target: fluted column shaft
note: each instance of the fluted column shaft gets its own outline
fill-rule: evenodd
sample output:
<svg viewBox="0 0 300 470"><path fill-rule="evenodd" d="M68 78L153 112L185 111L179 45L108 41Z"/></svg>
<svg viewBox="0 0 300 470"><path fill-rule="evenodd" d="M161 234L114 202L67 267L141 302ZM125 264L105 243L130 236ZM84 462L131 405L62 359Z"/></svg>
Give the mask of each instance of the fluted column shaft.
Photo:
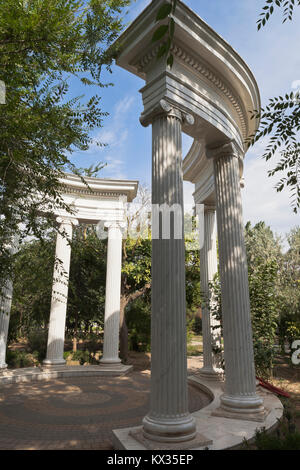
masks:
<svg viewBox="0 0 300 470"><path fill-rule="evenodd" d="M113 223L107 224L108 230L107 261L106 287L105 302L105 315L103 356L100 363L107 364L111 364L120 363L119 354L119 333L120 311L121 279L122 255L122 233L120 225Z"/></svg>
<svg viewBox="0 0 300 470"><path fill-rule="evenodd" d="M10 315L12 301L13 283L9 278L2 289L0 300L0 370L7 368L6 359L6 354L8 331L9 327Z"/></svg>
<svg viewBox="0 0 300 470"><path fill-rule="evenodd" d="M216 357L213 351L213 347L220 346L220 326L215 318L211 315L210 311L213 301L210 285L217 271L217 257L216 234L216 227L215 208L205 205L204 210L204 244L200 252L200 266L201 292L204 297L202 307L202 323L203 345L203 368L199 371L201 375L214 377L221 372L218 368Z"/></svg>
<svg viewBox="0 0 300 470"><path fill-rule="evenodd" d="M7 340L9 327L11 307L12 303L13 287L13 283L9 277L4 284L1 291L0 300L0 370L7 369L6 358ZM9 248L11 255L14 255L17 251L19 243L19 237L13 237L13 240Z"/></svg>
<svg viewBox="0 0 300 470"><path fill-rule="evenodd" d="M66 362L63 357L64 350L65 330L67 307L68 291L71 249L70 243L72 239L73 226L78 222L70 219L57 218L60 225L56 240L55 263L53 277L52 295L48 335L47 352L46 358L43 362L45 366L50 366L64 365Z"/></svg>
<svg viewBox="0 0 300 470"><path fill-rule="evenodd" d="M242 215L242 207L240 187L239 161L233 145L229 144L222 147L216 151L214 161L214 168L217 209L217 219L221 286L225 371L225 392L221 398L221 407L232 412L251 413L263 413L262 405L263 401L256 393L256 385L251 321L246 252L244 238L244 227Z"/></svg>
<svg viewBox="0 0 300 470"><path fill-rule="evenodd" d="M164 106L164 111L152 120L152 215L158 206L164 205L170 208L174 206L174 214L170 216L170 233L164 238L164 226L166 213L152 221L152 307L151 330L151 382L150 411L143 421L143 435L151 440L179 442L191 439L195 436L195 422L188 411L187 365L186 348L186 309L185 286L185 249L183 231L183 196L181 114L170 107Z"/></svg>

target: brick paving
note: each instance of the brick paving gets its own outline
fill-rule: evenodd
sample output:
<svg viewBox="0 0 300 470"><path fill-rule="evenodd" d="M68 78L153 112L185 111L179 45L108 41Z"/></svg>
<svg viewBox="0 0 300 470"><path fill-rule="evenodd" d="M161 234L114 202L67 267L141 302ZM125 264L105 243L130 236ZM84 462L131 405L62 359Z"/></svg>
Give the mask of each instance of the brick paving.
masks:
<svg viewBox="0 0 300 470"><path fill-rule="evenodd" d="M108 450L112 449L112 430L115 429L140 425L142 419L149 410L149 401L150 375L148 370L136 370L126 376L120 377L82 377L63 379L58 379L45 382L25 383L5 385L0 388L0 449L30 450L57 449L91 449ZM210 400L204 393L189 385L189 403L191 412L198 410L208 404Z"/></svg>

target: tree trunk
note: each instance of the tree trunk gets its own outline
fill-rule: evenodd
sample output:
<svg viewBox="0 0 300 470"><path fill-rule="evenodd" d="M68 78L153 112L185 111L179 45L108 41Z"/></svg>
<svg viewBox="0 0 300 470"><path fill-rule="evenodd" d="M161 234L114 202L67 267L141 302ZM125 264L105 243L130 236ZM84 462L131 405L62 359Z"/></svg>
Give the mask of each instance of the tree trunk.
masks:
<svg viewBox="0 0 300 470"><path fill-rule="evenodd" d="M73 346L73 352L76 352L77 350L77 339L78 323L78 317L76 316L75 322L74 335L72 340Z"/></svg>

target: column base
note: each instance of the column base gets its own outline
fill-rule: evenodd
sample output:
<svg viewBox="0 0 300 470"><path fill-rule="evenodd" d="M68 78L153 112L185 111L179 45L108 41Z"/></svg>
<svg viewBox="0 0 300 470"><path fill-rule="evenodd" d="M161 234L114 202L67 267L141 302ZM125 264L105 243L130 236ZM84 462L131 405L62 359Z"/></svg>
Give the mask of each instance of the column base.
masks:
<svg viewBox="0 0 300 470"><path fill-rule="evenodd" d="M45 359L43 362L42 367L45 368L61 367L65 367L66 365L66 361L63 359Z"/></svg>
<svg viewBox="0 0 300 470"><path fill-rule="evenodd" d="M122 365L121 360L122 359L116 358L103 358L99 360L100 364L100 365L107 366L118 365Z"/></svg>
<svg viewBox="0 0 300 470"><path fill-rule="evenodd" d="M215 410L212 414L212 416L227 417L227 418L263 422L266 418L270 411L263 406L263 398L262 398L255 394L247 397L243 396L230 396L225 394L220 397L221 406Z"/></svg>
<svg viewBox="0 0 300 470"><path fill-rule="evenodd" d="M208 368L202 367L197 374L198 375L206 379L211 380L218 380L222 381L223 379L224 371L221 369Z"/></svg>
<svg viewBox="0 0 300 470"><path fill-rule="evenodd" d="M177 443L189 441L195 439L196 435L196 422L194 417L190 415L185 416L181 418L167 419L153 418L148 415L143 419L143 438L158 442Z"/></svg>
<svg viewBox="0 0 300 470"><path fill-rule="evenodd" d="M8 366L6 363L2 363L4 364L0 364L0 375L6 371Z"/></svg>

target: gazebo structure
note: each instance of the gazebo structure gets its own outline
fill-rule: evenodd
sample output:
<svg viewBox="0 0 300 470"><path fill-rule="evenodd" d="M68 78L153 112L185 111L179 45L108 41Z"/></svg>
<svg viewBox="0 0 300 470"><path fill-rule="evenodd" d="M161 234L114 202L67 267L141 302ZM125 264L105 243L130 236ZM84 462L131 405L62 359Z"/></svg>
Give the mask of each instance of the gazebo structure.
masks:
<svg viewBox="0 0 300 470"><path fill-rule="evenodd" d="M158 236L152 240L152 303L151 380L150 409L140 428L114 431L116 448L130 449L189 448L202 448L209 444L213 448L229 447L254 433L258 423L267 428L276 424L276 407L281 408L276 398L274 403L269 396L264 399L256 387L250 312L248 278L240 186L243 172L243 161L246 149L245 141L258 127L258 121L250 118L249 111L260 108L259 91L254 77L247 65L231 46L180 0L175 11L172 15L176 26L171 52L175 61L170 69L164 57L157 59L157 53L161 44L151 42L157 24L155 20L159 9L166 0L153 0L119 38L120 50L116 64L146 81L141 91L144 107L140 120L143 126L152 125L152 205L177 207L177 216L172 219L169 240L163 236L163 220L159 220L156 229ZM205 242L202 252L202 286L208 292L208 283L217 268L215 240L215 210L217 218L224 337L225 383L221 383L212 359L209 312L204 312L204 367L201 374L193 379L201 387L211 392L213 403L195 416L188 412L187 385L184 237L178 238L178 207L183 228L183 177L195 184L195 202L205 206ZM194 142L182 168L182 131L192 137ZM234 438L226 446L226 433Z"/></svg>
<svg viewBox="0 0 300 470"><path fill-rule="evenodd" d="M101 224L98 228L98 236L108 239L105 305L104 344L103 356L101 360L101 374L110 373L121 374L129 371L132 367L122 365L119 356L119 323L122 249L122 228L125 227L127 203L131 202L137 194L138 182L84 177L84 183L79 176L66 173L64 178L60 178L61 188L61 195L64 203L72 209L72 213L62 209L51 209L59 225L57 235L51 304L47 350L47 354L43 364L45 368L50 369L46 375L51 375L51 370L55 372L65 366L64 353L65 328L67 308L69 272L71 253L72 228L80 223L89 224ZM5 356L9 317L13 287L11 281L8 281L4 299L1 305L0 330L1 345L0 369L6 369ZM87 371L87 367L81 370ZM34 379L37 374L33 374Z"/></svg>

